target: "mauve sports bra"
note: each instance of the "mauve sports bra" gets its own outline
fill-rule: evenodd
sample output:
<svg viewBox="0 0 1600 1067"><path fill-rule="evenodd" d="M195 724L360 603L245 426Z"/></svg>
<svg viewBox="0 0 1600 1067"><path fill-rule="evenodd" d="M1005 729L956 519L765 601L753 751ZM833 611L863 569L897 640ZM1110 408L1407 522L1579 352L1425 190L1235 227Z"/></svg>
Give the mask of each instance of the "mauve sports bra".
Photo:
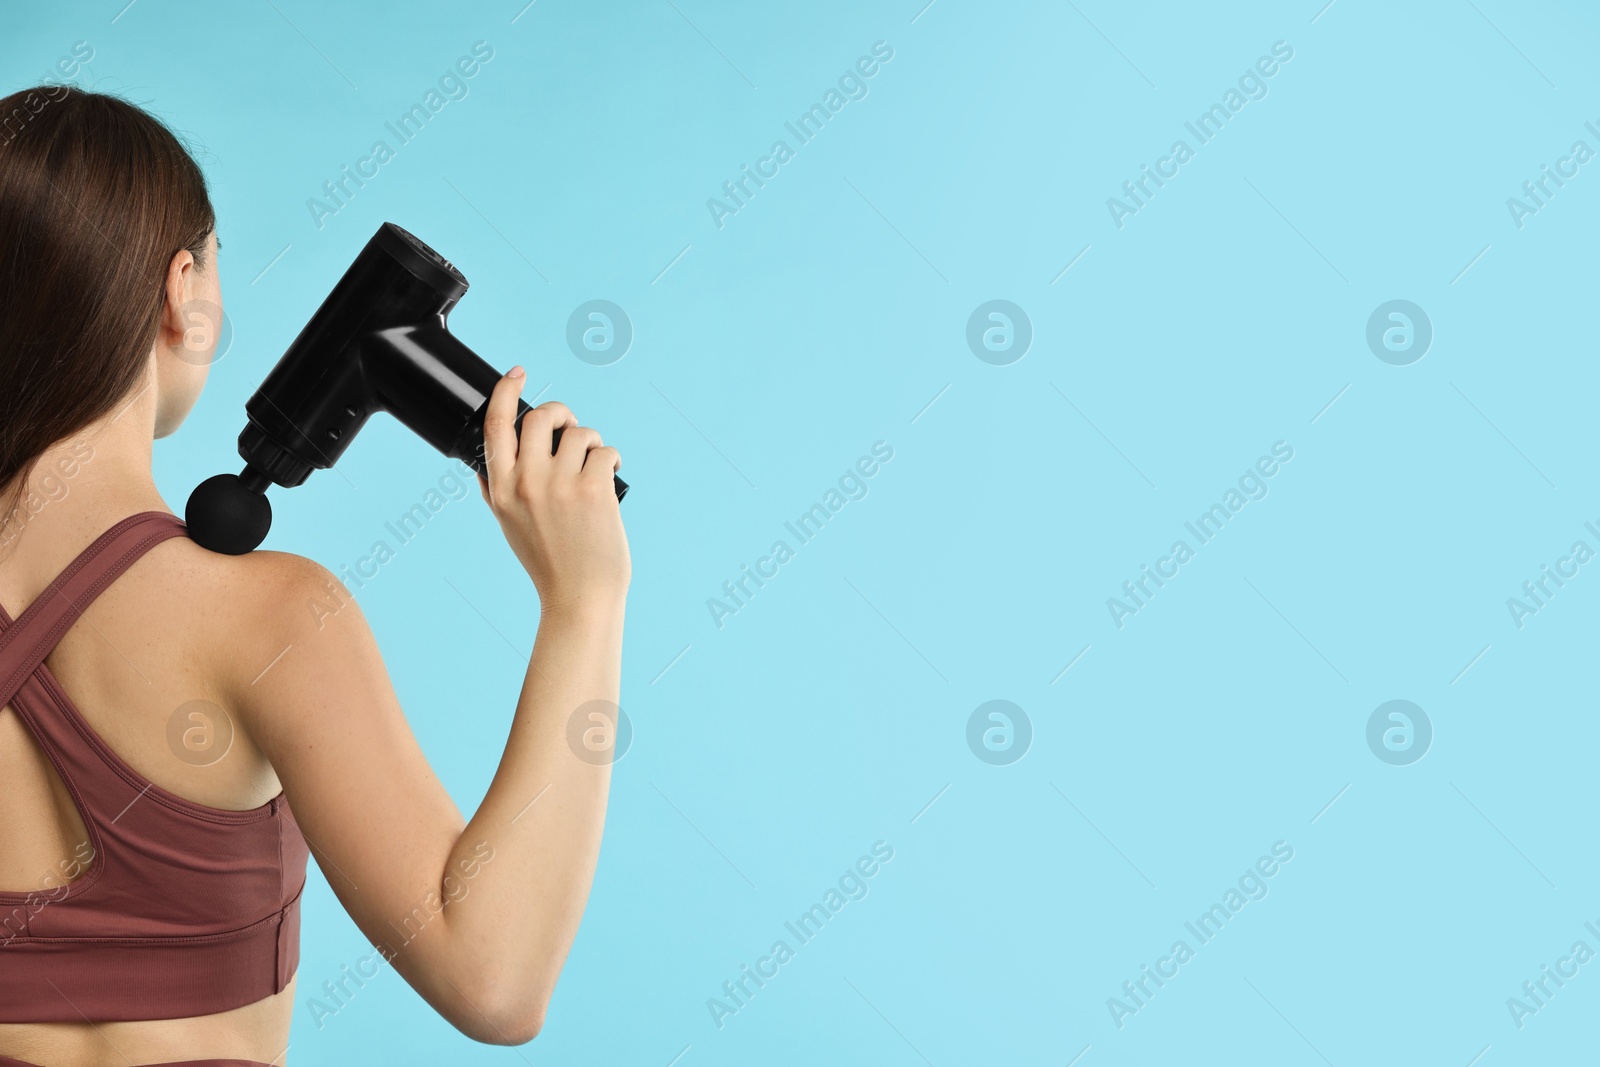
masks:
<svg viewBox="0 0 1600 1067"><path fill-rule="evenodd" d="M200 1016L240 1007L284 990L299 962L300 901L308 857L307 845L282 793L256 809L236 812L203 806L165 791L137 774L95 734L42 661L93 599L149 549L169 537L186 535L186 523L170 513L146 510L121 520L87 547L15 620L0 606L0 708L11 705L54 765L83 818L92 852L86 873L66 884L41 880L40 890L0 893L0 1022L123 1021Z"/></svg>

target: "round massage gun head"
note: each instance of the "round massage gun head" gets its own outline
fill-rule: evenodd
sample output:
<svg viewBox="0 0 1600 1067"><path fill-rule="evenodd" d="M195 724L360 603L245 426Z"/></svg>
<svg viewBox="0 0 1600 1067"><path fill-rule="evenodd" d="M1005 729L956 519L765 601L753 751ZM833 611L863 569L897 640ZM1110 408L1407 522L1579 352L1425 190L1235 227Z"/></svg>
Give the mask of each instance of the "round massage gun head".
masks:
<svg viewBox="0 0 1600 1067"><path fill-rule="evenodd" d="M248 465L240 475L220 474L204 480L192 493L186 505L185 518L188 536L203 547L222 554L240 555L253 551L264 539L271 525L271 505L264 492L270 481L267 475Z"/></svg>

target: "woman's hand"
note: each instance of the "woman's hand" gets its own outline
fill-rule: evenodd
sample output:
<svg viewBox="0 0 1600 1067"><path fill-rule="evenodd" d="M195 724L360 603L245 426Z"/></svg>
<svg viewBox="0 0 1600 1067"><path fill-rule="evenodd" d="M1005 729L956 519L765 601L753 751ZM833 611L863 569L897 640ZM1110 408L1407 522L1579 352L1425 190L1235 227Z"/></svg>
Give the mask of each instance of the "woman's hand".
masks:
<svg viewBox="0 0 1600 1067"><path fill-rule="evenodd" d="M487 407L484 432L488 476L479 478L480 489L514 552L534 582L544 613L623 599L631 576L631 560L612 481L622 461L616 449L604 445L597 430L579 425L571 410L555 401L531 409L522 420L520 442L513 426L526 376L520 367L515 367L494 386ZM562 431L557 451L551 455L552 435L557 428Z"/></svg>

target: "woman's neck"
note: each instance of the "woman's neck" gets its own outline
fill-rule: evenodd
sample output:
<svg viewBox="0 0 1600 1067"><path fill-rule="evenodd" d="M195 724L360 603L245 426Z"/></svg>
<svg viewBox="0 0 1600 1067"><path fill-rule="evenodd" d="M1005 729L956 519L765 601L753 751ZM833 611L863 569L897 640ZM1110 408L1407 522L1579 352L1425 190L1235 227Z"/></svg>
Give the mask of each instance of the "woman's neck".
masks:
<svg viewBox="0 0 1600 1067"><path fill-rule="evenodd" d="M23 570L55 568L45 580L67 564L75 553L120 519L143 510L170 510L155 486L151 467L156 407L155 390L146 386L113 411L47 449L34 464L26 486L9 512L0 515L0 566L14 563ZM15 481L0 493L9 494Z"/></svg>

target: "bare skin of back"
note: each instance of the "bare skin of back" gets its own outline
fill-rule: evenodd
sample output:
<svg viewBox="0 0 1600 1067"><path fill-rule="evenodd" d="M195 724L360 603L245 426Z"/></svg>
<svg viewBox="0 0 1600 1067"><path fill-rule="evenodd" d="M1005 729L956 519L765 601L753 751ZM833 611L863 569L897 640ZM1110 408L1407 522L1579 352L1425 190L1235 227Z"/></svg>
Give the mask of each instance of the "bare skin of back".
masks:
<svg viewBox="0 0 1600 1067"><path fill-rule="evenodd" d="M600 846L611 768L575 757L565 741L569 717L582 705L618 700L623 609L631 565L610 480L621 459L562 405L545 403L524 419L520 440L510 426L524 378L514 373L495 387L486 424L489 476L479 491L529 577L528 606L540 625L517 705L504 711L508 740L488 792L470 818L464 817L431 769L409 727L367 622L349 590L323 566L294 554L264 550L236 557L212 553L181 536L158 543L94 600L44 662L92 728L133 769L159 787L201 805L251 810L283 791L330 886L369 941L394 951L390 964L438 1012L474 1041L516 1045L534 1038L582 915ZM92 453L71 476L37 492L45 505L16 525L21 534L0 549L0 603L14 619L100 532L144 509L177 512L157 491L150 471L153 441L174 431L200 391L191 360L175 358L186 324L164 318L144 387L119 411L62 441L39 464L46 477L62 456ZM173 1020L0 1024L0 1053L57 1067L107 1067L216 1056L285 1064L296 983L277 995L221 1014ZM90 869L85 827L62 782L12 708L0 721L0 892L44 891ZM217 704L235 728L228 754L205 767L178 757L166 741L173 710L194 699ZM208 291L180 252L166 282L171 307ZM424 899L440 903L403 941L395 935ZM548 453L553 428L565 428L557 456ZM437 707L412 713L460 715L463 709Z"/></svg>
<svg viewBox="0 0 1600 1067"><path fill-rule="evenodd" d="M227 709L229 648L244 652L248 641L228 637L231 616L261 617L264 579L286 563L270 553L235 558L215 555L180 537L156 545L91 604L44 662L96 733L133 769L159 787L204 805L238 811L256 807L278 793L281 783L254 740L237 731L226 757L209 766L195 766L176 757L167 745L167 721L181 704L201 698ZM0 1047L10 1055L49 1064L90 1065L103 1063L109 1045L139 1063L188 1058L194 1048L207 1048L208 1054L278 1062L287 1042L295 988L292 984L280 994L231 1012L182 1022L0 1024ZM72 874L81 877L93 861L84 824L57 774L21 720L7 706L0 719L0 843L0 891L47 893ZM42 550L0 564L0 603L15 618L61 568L97 534L83 532L34 544Z"/></svg>

